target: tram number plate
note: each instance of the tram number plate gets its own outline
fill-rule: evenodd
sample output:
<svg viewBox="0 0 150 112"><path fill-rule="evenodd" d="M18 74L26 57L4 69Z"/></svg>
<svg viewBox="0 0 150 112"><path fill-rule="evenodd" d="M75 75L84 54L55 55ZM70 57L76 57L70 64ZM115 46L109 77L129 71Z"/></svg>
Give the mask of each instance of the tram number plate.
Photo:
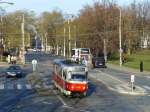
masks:
<svg viewBox="0 0 150 112"><path fill-rule="evenodd" d="M80 88L80 86L75 87L78 88Z"/></svg>

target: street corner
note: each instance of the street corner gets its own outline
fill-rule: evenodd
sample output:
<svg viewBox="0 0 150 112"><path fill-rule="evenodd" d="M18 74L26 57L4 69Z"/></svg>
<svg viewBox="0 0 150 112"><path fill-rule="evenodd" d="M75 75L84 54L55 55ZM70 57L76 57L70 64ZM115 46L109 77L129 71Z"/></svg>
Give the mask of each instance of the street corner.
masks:
<svg viewBox="0 0 150 112"><path fill-rule="evenodd" d="M116 85L113 87L114 86L108 87L108 88L113 91L121 94L132 95L142 96L147 94L145 89L142 88L136 85L133 86L133 89L130 85L124 84L119 84L121 85Z"/></svg>

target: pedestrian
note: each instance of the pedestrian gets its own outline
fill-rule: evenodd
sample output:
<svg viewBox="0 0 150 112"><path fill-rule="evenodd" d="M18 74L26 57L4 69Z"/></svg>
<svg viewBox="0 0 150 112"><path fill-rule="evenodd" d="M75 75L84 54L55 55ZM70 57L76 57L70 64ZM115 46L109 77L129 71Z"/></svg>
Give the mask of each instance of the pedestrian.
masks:
<svg viewBox="0 0 150 112"><path fill-rule="evenodd" d="M77 58L76 61L77 64L79 64L79 58Z"/></svg>
<svg viewBox="0 0 150 112"><path fill-rule="evenodd" d="M11 56L9 55L8 54L7 61L9 65L11 61Z"/></svg>
<svg viewBox="0 0 150 112"><path fill-rule="evenodd" d="M86 79L88 80L88 67L86 67L85 70Z"/></svg>
<svg viewBox="0 0 150 112"><path fill-rule="evenodd" d="M82 64L86 66L87 68L88 64L88 63L85 57L82 59Z"/></svg>
<svg viewBox="0 0 150 112"><path fill-rule="evenodd" d="M11 56L11 64L13 64L14 58L15 57Z"/></svg>
<svg viewBox="0 0 150 112"><path fill-rule="evenodd" d="M17 57L15 56L14 55L13 60L13 61L15 65L17 61Z"/></svg>
<svg viewBox="0 0 150 112"><path fill-rule="evenodd" d="M82 61L82 64L85 65L86 68L85 69L86 78L88 81L88 60L87 62L86 57L84 57Z"/></svg>
<svg viewBox="0 0 150 112"><path fill-rule="evenodd" d="M125 58L123 54L122 59L123 65L125 62Z"/></svg>

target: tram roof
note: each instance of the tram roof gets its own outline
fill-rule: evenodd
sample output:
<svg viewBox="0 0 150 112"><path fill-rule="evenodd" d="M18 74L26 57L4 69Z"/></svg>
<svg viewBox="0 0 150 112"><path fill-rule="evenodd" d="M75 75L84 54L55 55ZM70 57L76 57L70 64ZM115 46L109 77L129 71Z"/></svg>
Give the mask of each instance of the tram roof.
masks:
<svg viewBox="0 0 150 112"><path fill-rule="evenodd" d="M80 64L78 64L68 59L57 59L53 61L53 63L62 65L63 66L84 66Z"/></svg>

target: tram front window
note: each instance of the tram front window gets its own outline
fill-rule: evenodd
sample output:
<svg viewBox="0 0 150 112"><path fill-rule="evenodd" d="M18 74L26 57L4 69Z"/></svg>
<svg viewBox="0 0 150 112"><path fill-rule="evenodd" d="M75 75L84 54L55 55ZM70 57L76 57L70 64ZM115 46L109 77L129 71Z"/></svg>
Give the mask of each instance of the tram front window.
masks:
<svg viewBox="0 0 150 112"><path fill-rule="evenodd" d="M86 80L86 76L84 75L76 74L72 74L71 77L72 80L75 81L85 81Z"/></svg>

